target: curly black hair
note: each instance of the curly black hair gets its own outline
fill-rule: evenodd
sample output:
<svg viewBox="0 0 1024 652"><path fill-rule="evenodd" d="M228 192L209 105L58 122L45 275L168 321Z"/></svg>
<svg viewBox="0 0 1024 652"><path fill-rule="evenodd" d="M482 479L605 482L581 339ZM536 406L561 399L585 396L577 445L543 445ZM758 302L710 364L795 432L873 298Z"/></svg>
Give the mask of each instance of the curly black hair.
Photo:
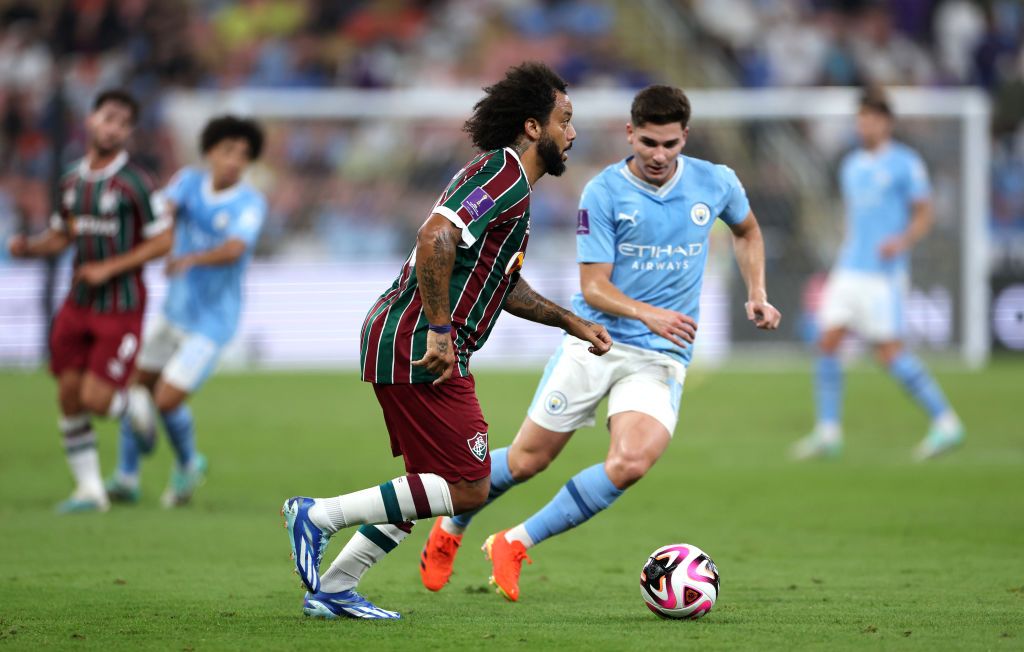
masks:
<svg viewBox="0 0 1024 652"><path fill-rule="evenodd" d="M473 115L464 123L463 130L469 134L475 146L484 152L513 145L523 132L525 121L532 118L543 124L547 122L554 107L556 92L565 92L568 84L545 64L538 62L525 62L508 70L504 78L493 85L484 88L485 96L474 105Z"/></svg>
<svg viewBox="0 0 1024 652"><path fill-rule="evenodd" d="M662 85L651 85L641 90L634 98L631 109L631 121L634 126L642 126L649 123L657 125L664 125L679 121L684 129L688 126L691 110L689 99L681 89L672 86Z"/></svg>
<svg viewBox="0 0 1024 652"><path fill-rule="evenodd" d="M258 123L250 119L240 118L233 115L224 115L211 119L205 126L200 137L200 151L205 154L223 140L230 139L246 139L249 149L249 159L253 161L259 158L262 150L264 138L263 130Z"/></svg>
<svg viewBox="0 0 1024 652"><path fill-rule="evenodd" d="M98 110L105 104L109 102L120 104L130 109L132 124L136 124L138 120L140 112L140 105L137 99L129 92L123 89L114 88L104 90L97 95L93 103L92 109L94 112Z"/></svg>

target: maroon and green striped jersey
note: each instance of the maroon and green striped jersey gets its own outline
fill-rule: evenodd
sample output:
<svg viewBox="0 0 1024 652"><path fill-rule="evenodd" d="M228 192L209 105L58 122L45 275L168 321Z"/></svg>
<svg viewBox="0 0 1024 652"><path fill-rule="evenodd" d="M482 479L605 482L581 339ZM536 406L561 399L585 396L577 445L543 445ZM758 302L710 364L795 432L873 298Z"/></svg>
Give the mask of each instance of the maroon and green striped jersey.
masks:
<svg viewBox="0 0 1024 652"><path fill-rule="evenodd" d="M91 171L85 158L75 164L62 176L60 183L60 206L51 219L51 228L72 234L76 248L74 268L86 262L100 261L127 252L145 240L171 226L170 220L157 215L153 207L153 181L149 174L129 161L128 153L122 151L107 167ZM129 312L143 310L145 303L145 291L141 268L135 268L113 278L101 285L92 287L82 283L75 284L70 288L68 300L101 313Z"/></svg>
<svg viewBox="0 0 1024 652"><path fill-rule="evenodd" d="M469 359L486 341L522 266L529 235L530 219L530 185L521 163L513 150L507 148L481 153L454 176L431 211L442 215L460 228L462 236L456 254L449 288L453 342L457 360L453 376L469 376ZM410 363L425 355L428 323L423 310L417 282L415 248L394 283L374 304L367 315L361 330L361 367L363 380L383 384L432 382L436 376Z"/></svg>

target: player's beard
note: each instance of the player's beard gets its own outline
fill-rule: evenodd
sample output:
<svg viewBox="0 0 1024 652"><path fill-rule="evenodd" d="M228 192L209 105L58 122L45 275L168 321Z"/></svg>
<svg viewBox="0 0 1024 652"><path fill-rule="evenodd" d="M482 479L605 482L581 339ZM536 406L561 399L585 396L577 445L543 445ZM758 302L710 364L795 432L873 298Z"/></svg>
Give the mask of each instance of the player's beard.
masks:
<svg viewBox="0 0 1024 652"><path fill-rule="evenodd" d="M537 151L544 165L545 171L553 176L560 176L566 171L566 164L563 158L563 152L545 131L537 142Z"/></svg>

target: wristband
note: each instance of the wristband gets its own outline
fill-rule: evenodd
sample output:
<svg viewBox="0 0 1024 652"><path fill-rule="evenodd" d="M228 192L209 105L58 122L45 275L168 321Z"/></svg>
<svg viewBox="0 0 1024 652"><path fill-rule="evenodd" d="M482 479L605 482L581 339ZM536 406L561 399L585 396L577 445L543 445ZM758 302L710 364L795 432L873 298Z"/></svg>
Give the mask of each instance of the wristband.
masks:
<svg viewBox="0 0 1024 652"><path fill-rule="evenodd" d="M451 332L452 328L451 324L439 325L432 325L432 324L428 326L429 331L440 334L447 334Z"/></svg>

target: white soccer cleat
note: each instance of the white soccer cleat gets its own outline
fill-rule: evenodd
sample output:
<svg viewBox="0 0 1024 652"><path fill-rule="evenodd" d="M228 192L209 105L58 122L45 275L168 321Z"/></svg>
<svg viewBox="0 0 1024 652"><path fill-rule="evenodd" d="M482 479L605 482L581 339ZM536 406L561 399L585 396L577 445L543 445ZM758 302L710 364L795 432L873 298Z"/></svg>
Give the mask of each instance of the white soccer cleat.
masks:
<svg viewBox="0 0 1024 652"><path fill-rule="evenodd" d="M963 443L965 435L964 429L959 420L954 418L942 421L937 421L933 423L927 435L915 449L913 457L915 461L920 462L937 457L958 447Z"/></svg>
<svg viewBox="0 0 1024 652"><path fill-rule="evenodd" d="M803 461L814 459L836 458L842 453L842 441L840 437L825 438L818 429L796 442L791 450L791 456L794 460Z"/></svg>

